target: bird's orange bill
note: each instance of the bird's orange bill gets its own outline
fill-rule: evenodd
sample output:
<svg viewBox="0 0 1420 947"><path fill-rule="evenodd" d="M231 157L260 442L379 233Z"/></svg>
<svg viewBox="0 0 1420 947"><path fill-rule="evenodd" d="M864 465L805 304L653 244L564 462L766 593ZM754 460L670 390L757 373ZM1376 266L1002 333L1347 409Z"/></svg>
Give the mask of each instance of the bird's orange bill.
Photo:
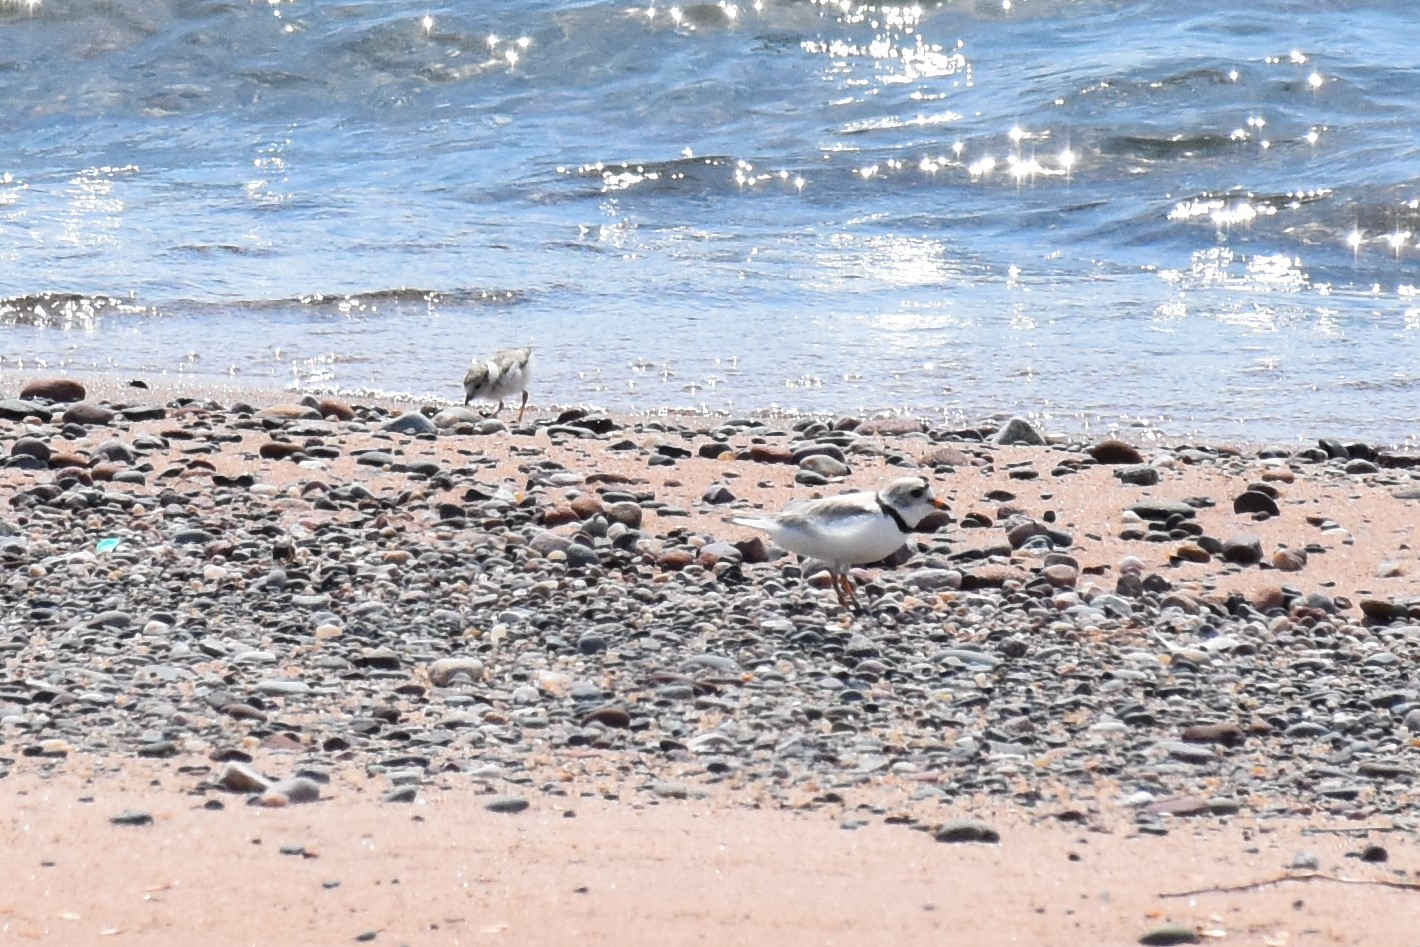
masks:
<svg viewBox="0 0 1420 947"><path fill-rule="evenodd" d="M936 508L942 510L948 509L948 505L947 502L939 498L934 498L932 501L932 505Z"/></svg>

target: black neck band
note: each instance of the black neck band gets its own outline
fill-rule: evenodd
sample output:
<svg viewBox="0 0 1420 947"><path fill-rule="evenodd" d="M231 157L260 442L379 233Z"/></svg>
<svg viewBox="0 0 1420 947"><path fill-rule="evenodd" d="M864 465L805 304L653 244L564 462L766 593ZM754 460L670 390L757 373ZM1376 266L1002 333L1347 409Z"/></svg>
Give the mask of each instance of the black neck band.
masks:
<svg viewBox="0 0 1420 947"><path fill-rule="evenodd" d="M894 522L900 532L908 535L912 530L897 510L885 503L880 495L874 495L880 510L890 517Z"/></svg>

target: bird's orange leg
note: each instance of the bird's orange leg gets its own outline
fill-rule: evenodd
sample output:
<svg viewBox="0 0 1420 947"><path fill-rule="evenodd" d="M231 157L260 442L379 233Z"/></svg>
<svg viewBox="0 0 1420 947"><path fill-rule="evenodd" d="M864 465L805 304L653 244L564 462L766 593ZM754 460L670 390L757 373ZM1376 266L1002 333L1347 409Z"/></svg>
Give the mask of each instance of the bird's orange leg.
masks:
<svg viewBox="0 0 1420 947"><path fill-rule="evenodd" d="M850 577L845 574L834 574L834 583L840 604L855 611L861 611L856 595L856 591Z"/></svg>
<svg viewBox="0 0 1420 947"><path fill-rule="evenodd" d="M526 390L522 392L521 402L516 423L520 423L523 417L524 411L528 402L528 394Z"/></svg>

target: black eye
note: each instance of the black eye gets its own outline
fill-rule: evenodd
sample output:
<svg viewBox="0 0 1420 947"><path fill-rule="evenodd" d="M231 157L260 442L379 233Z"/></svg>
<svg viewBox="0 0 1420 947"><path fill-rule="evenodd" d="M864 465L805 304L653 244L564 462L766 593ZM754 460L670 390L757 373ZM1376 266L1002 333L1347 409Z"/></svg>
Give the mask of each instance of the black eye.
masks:
<svg viewBox="0 0 1420 947"><path fill-rule="evenodd" d="M910 494L914 498L921 498L925 492L925 488L919 487L920 488L913 489Z"/></svg>

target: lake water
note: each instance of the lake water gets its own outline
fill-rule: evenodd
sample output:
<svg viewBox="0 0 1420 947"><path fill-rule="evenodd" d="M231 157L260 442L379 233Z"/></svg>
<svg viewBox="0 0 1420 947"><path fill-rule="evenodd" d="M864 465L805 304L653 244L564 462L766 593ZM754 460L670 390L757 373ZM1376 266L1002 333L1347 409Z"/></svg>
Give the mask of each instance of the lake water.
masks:
<svg viewBox="0 0 1420 947"><path fill-rule="evenodd" d="M1062 431L1145 423L1180 436L1274 439L1332 435L1401 444L1420 436L1420 161L1418 12L1411 2L1201 4L1046 0L888 4L802 0L693 4L494 0L454 4L253 0L0 0L0 376L6 368L244 381L309 390L461 400L460 380L470 356L531 342L540 352L534 404L593 404L619 411L907 411L938 419L1025 412Z"/></svg>

